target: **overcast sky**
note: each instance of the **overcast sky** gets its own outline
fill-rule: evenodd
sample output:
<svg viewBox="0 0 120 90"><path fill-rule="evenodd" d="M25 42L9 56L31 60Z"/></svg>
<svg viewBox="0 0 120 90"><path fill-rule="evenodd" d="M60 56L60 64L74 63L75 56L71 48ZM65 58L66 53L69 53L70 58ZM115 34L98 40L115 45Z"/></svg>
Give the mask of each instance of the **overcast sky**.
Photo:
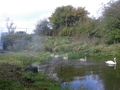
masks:
<svg viewBox="0 0 120 90"><path fill-rule="evenodd" d="M102 4L106 4L111 0L1 0L0 5L0 27L4 28L2 30L2 31L6 31L5 24L6 26L6 22L5 21L7 17L10 17L11 21L12 19L13 21L17 27L16 31L17 30L21 30L17 28L29 28L27 29L20 29L23 30L27 30L27 33L31 33L35 27L35 23L36 24L38 20L49 17L53 12L54 14L55 9L58 7L64 6L67 5L72 5L72 6L77 8L78 7L85 7L85 10L89 10L87 11L90 12L90 16L98 17L100 14L100 9L102 8Z"/></svg>

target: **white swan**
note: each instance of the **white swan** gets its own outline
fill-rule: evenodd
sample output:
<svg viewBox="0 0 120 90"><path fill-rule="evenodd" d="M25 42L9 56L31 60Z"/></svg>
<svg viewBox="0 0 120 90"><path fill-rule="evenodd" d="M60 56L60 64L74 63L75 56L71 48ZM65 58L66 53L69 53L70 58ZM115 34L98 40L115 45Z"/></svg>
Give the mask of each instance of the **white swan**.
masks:
<svg viewBox="0 0 120 90"><path fill-rule="evenodd" d="M49 55L52 57L54 57L54 54Z"/></svg>
<svg viewBox="0 0 120 90"><path fill-rule="evenodd" d="M80 61L86 61L86 55L85 58L81 58Z"/></svg>
<svg viewBox="0 0 120 90"><path fill-rule="evenodd" d="M59 57L57 53L56 55L53 56L56 58L58 58Z"/></svg>
<svg viewBox="0 0 120 90"><path fill-rule="evenodd" d="M106 64L118 64L116 62L116 58L114 58L114 61L110 60L109 61L105 61Z"/></svg>
<svg viewBox="0 0 120 90"><path fill-rule="evenodd" d="M62 58L65 60L69 59L68 58L68 54L67 54Z"/></svg>

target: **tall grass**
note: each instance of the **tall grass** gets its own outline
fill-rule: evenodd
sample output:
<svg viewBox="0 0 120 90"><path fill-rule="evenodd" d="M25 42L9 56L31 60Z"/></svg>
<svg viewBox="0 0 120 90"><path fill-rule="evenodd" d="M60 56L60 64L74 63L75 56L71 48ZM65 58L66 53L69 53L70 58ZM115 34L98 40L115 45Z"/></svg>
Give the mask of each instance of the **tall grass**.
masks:
<svg viewBox="0 0 120 90"><path fill-rule="evenodd" d="M44 49L43 47L43 51L58 53L69 53L71 59L72 58L78 58L82 55L83 55L87 54L85 55L98 56L105 56L106 58L107 54L109 56L119 56L120 50L120 44L116 44L110 45L105 44L98 39L96 38L91 39L87 37L78 38L76 37L58 37L56 36L55 38L51 37L44 37L46 38L45 41L47 43L43 43ZM74 54L71 54L72 53Z"/></svg>

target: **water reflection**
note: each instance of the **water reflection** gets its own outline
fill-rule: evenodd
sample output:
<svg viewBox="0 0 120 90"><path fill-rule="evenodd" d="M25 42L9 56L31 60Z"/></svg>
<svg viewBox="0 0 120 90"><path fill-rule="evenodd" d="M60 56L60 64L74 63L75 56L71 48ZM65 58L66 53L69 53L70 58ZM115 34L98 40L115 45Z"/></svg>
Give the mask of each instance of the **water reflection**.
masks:
<svg viewBox="0 0 120 90"><path fill-rule="evenodd" d="M73 78L75 79L71 82L65 82L60 85L64 88L68 87L73 90L78 90L82 89L89 90L104 90L104 86L103 81L98 77L100 76L96 75L90 74L92 75L87 75L82 77L78 77L80 76Z"/></svg>
<svg viewBox="0 0 120 90"><path fill-rule="evenodd" d="M117 66L115 65L109 65L105 64L104 59L100 60L93 61L93 60L94 59L90 60L85 63L82 62L78 62L78 60L74 61L69 61L64 65L63 63L57 66L55 70L55 71L57 74L57 76L59 80L60 84L62 88L69 88L69 90L119 90L120 88L119 84L120 82L120 76L119 78L120 72L120 66L119 68L120 63L118 61Z"/></svg>
<svg viewBox="0 0 120 90"><path fill-rule="evenodd" d="M116 64L114 65L110 64L106 64L107 66L115 68L114 69L115 71L116 68Z"/></svg>
<svg viewBox="0 0 120 90"><path fill-rule="evenodd" d="M69 88L71 90L78 90L82 89L87 90L105 90L104 87L104 83L102 79L101 78L101 69L100 71L101 66L98 66L97 69L95 65L94 67L92 66L88 66L76 67L72 65L73 66L68 65L70 66L67 66L63 67L62 68L61 73L59 72L61 71L58 71L58 75L59 73L62 75L59 75L57 76L62 79L60 80L64 83L61 83L61 87L65 88ZM67 69L69 67L68 71Z"/></svg>

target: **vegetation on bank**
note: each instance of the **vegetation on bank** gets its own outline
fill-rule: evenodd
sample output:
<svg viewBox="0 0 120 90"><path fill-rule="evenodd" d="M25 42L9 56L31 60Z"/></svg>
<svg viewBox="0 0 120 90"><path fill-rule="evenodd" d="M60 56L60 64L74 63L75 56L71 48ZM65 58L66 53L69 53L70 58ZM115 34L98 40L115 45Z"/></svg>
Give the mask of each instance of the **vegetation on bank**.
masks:
<svg viewBox="0 0 120 90"><path fill-rule="evenodd" d="M45 46L41 48L43 49L41 50L53 53L56 53L54 54L58 53L60 55L64 55L62 54L68 53L69 57L69 59L73 59L82 57L86 55L89 56L105 57L107 57L112 56L110 57L119 56L120 50L120 44L118 43L119 44L114 44L110 45L102 43L99 39L96 38L92 39L92 40L86 37L81 38L71 37L53 37L49 36L51 37L44 37L44 41L43 46Z"/></svg>
<svg viewBox="0 0 120 90"><path fill-rule="evenodd" d="M105 55L104 56L110 55L114 56L119 54L120 52L120 25L119 21L120 15L119 10L120 0L116 0L118 1L109 2L107 5L103 6L102 14L100 18L89 17L89 11L85 10L86 9L82 7L74 8L74 7L70 5L59 7L56 8L54 13L49 17L49 21L44 20L38 21L34 34L28 35L30 34L22 33L9 33L8 35L4 35L2 36L2 40L4 48L4 50L9 51L19 51L23 50L34 51L41 51L58 53L68 53L70 54L70 58L79 58L80 55L84 55L85 54L95 56Z"/></svg>
<svg viewBox="0 0 120 90"><path fill-rule="evenodd" d="M29 42L29 44L24 45L20 47L16 45L20 45L19 44L13 43L14 46L8 49L10 50L6 51L5 52L0 54L0 89L10 90L8 89L17 90L59 90L63 90L55 81L44 75L39 72L40 73L36 73L21 71L21 68L25 66L42 62L46 60L50 60L51 57L50 56L51 53L58 54L61 56L64 56L66 52L67 54L68 52L68 58L71 59L79 58L87 55L88 56L95 56L102 57L100 56L108 57L108 56L112 57L117 56L118 58L120 51L120 44L114 44L110 45L106 44L100 42L99 39L94 39L90 40L89 38L85 37L81 38L75 37L70 37L66 36L64 37L54 36L56 37L48 36L42 36L44 37L36 36L32 36L31 34L31 39ZM25 42L24 39L21 41ZM15 41L17 42L17 37ZM18 51L17 49L18 47Z"/></svg>
<svg viewBox="0 0 120 90"><path fill-rule="evenodd" d="M62 90L58 84L51 79L40 73L35 73L22 71L21 68L25 66L33 64L42 62L46 60L50 60L50 53L59 54L60 56L64 56L67 52L68 54L68 58L71 59L76 59L85 56L109 57L120 57L119 52L120 54L120 22L119 24L120 15L119 10L120 0L117 1L112 3L108 3L108 7L104 7L103 16L97 19L88 17L88 11L85 10L85 8L80 7L76 9L70 5L66 6L58 7L51 17L49 18L50 22L46 21L40 21L36 26L35 34L31 34L21 33L16 34L13 32L2 36L3 48L5 52L0 54L0 89L5 90Z"/></svg>
<svg viewBox="0 0 120 90"><path fill-rule="evenodd" d="M68 53L70 59L80 58L80 57L85 55L92 56L99 56L97 57L104 56L119 56L120 50L120 43L112 44L105 44L101 39L93 37L92 39L86 36L82 37L77 37L61 36L44 36L28 35L10 35L11 38L15 37L14 38L12 42L12 45L8 44L7 45L5 48L6 48L6 51L14 51L16 52L25 51L21 53L21 54L25 52L29 52L33 51L38 53L43 52L47 54L45 57L49 57L51 53L58 54L62 56L66 53ZM9 42L7 39L6 42ZM29 58L30 54L30 53L28 55ZM43 56L44 58L44 55Z"/></svg>
<svg viewBox="0 0 120 90"><path fill-rule="evenodd" d="M81 7L76 8L70 5L65 6L57 7L50 17L49 18L48 17L49 21L47 19L39 20L36 25L35 34L41 36L41 35L48 36L62 36L77 37L81 38L87 36L85 37L89 37L91 39L96 38L102 41L103 43L108 44L113 44L120 43L120 22L119 24L120 18L120 12L119 8L120 4L120 0L116 0L118 1L110 1L107 5L103 5L101 15L100 17L96 18L93 16L94 17L89 17L89 10L88 12L85 8Z"/></svg>
<svg viewBox="0 0 120 90"><path fill-rule="evenodd" d="M50 60L51 57L50 56L51 53L58 54L61 56L64 56L66 52L68 55L69 59L73 59L82 57L87 55L88 56L95 56L102 57L100 56L109 57L109 56L112 57L117 56L118 58L120 51L120 44L114 44L110 45L101 43L98 39L90 40L90 39L86 37L82 38L70 37L64 36L66 37L61 37L55 36L57 37L47 36L39 37L33 36L31 37L32 39L30 43L26 46L22 48L17 50L16 48L18 44L15 44L14 42L14 47L11 48L12 51L5 51L5 52L0 54L0 89L10 90L8 89L17 90L59 90L63 90L55 81L46 76L39 72L39 73L26 72L21 70L21 68L25 66L42 62L46 60ZM37 41L37 42L34 41L38 40Z"/></svg>
<svg viewBox="0 0 120 90"><path fill-rule="evenodd" d="M21 69L25 66L33 64L35 62L39 62L39 63L45 60L47 60L51 57L48 57L48 54L50 53L43 53L39 52L41 53L33 52L4 52L6 53L1 53L0 56L0 89L3 90L63 90L54 80L49 77L46 77L48 76L42 74L41 72L35 73L28 71L24 71Z"/></svg>

